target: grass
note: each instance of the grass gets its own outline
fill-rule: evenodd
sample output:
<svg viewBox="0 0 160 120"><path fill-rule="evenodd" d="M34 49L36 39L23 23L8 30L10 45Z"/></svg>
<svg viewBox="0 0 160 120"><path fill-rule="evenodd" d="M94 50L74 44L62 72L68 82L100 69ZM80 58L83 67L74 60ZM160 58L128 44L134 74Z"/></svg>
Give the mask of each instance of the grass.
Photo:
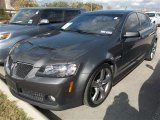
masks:
<svg viewBox="0 0 160 120"><path fill-rule="evenodd" d="M0 120L34 120L31 118L27 117L27 116L24 111L16 106L16 103L8 100L6 95L4 95L0 90Z"/></svg>

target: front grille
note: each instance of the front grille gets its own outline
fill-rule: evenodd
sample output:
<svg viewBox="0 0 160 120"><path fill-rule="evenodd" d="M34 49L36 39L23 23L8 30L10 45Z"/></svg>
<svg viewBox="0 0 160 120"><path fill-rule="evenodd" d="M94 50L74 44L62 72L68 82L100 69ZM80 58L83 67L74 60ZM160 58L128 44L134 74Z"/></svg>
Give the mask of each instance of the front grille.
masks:
<svg viewBox="0 0 160 120"><path fill-rule="evenodd" d="M16 76L21 78L25 78L28 74L33 68L33 66L28 64L22 63L17 63L15 67L15 74Z"/></svg>
<svg viewBox="0 0 160 120"><path fill-rule="evenodd" d="M36 92L29 90L25 89L21 89L21 90L20 94L25 97L29 98L36 101L43 102L45 98L44 94L37 92Z"/></svg>

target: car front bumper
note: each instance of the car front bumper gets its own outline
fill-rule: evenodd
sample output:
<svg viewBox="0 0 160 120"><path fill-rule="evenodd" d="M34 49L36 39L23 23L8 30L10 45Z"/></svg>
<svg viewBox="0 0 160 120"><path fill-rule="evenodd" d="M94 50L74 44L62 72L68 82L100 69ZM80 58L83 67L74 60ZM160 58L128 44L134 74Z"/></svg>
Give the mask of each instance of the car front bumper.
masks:
<svg viewBox="0 0 160 120"><path fill-rule="evenodd" d="M11 48L15 43L10 42L10 40L5 40L7 41L0 41L0 64L3 64L4 63L6 59L9 54L9 52Z"/></svg>
<svg viewBox="0 0 160 120"><path fill-rule="evenodd" d="M76 88L77 85L74 85L73 88L72 92L69 93L68 90L69 86L71 81L74 81L74 84L76 84L76 79L75 77L65 78L60 78L52 79L54 78L35 77L34 79L30 80L20 80L13 78L12 78L8 75L6 75L6 80L11 92L14 96L27 102L36 106L38 106L45 109L58 110L62 110L79 106L83 104L83 87L78 89L79 88ZM85 75L84 76L82 75L83 76L79 79L84 79ZM54 97L54 102L51 98L51 96Z"/></svg>
<svg viewBox="0 0 160 120"><path fill-rule="evenodd" d="M9 53L10 48L8 47L6 48L0 47L0 64L2 64L6 61L5 60L7 57Z"/></svg>

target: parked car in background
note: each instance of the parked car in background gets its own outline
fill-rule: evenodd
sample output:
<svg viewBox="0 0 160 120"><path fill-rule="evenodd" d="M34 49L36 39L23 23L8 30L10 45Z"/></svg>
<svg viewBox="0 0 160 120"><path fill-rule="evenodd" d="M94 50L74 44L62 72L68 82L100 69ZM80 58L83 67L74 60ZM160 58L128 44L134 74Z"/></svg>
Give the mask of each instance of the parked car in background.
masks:
<svg viewBox="0 0 160 120"><path fill-rule="evenodd" d="M16 44L12 48L5 64L6 80L12 94L17 97L34 105L47 109L61 110L77 106L84 104L93 107L100 106L106 98L110 92L112 86L125 76L145 59L148 60L152 60L156 51L157 41L156 25L151 24L149 17L144 13L126 10L108 10L106 11L97 11L85 13L75 18L63 26L61 31L53 31L47 34L41 35L36 37Z"/></svg>
<svg viewBox="0 0 160 120"><path fill-rule="evenodd" d="M151 19L151 23L153 23L157 25L158 27L160 24L160 13L158 12L146 12L146 13L149 17Z"/></svg>
<svg viewBox="0 0 160 120"><path fill-rule="evenodd" d="M0 63L4 63L4 61L8 55L10 49L13 45L19 41L24 40L43 33L59 28L65 24L66 22L70 20L74 17L80 14L85 12L85 10L84 9L76 8L50 8L44 7L46 8L26 8L22 9L10 20L9 24L4 24L0 25Z"/></svg>

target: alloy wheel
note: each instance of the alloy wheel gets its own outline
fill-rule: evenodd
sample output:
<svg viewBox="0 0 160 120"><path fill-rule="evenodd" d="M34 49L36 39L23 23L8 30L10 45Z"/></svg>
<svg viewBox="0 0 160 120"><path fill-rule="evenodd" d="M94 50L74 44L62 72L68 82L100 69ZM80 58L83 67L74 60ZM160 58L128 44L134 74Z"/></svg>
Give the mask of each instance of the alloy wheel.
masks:
<svg viewBox="0 0 160 120"><path fill-rule="evenodd" d="M154 42L152 48L150 56L151 56L151 59L153 59L156 51L157 43L158 42Z"/></svg>
<svg viewBox="0 0 160 120"><path fill-rule="evenodd" d="M110 91L111 79L112 75L111 77L111 72L108 68L104 68L100 70L95 76L92 82L90 92L91 101L95 104L100 104L107 96Z"/></svg>

